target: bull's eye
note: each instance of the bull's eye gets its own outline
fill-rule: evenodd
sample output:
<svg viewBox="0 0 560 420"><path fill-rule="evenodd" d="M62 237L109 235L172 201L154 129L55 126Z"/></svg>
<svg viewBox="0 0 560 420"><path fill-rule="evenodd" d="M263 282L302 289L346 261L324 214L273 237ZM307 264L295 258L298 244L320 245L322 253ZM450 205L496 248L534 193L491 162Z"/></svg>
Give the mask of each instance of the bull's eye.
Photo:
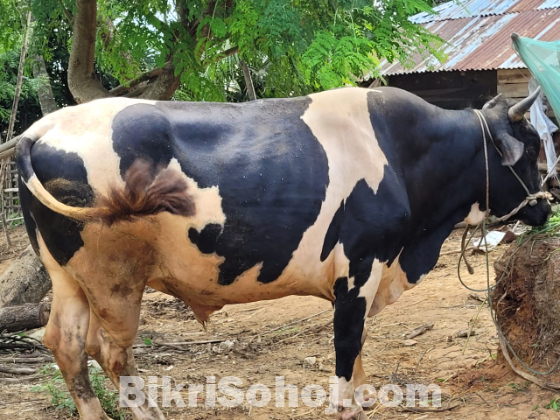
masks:
<svg viewBox="0 0 560 420"><path fill-rule="evenodd" d="M532 160L537 159L538 156L535 148L529 147L528 149L527 147L525 152L528 158L528 159Z"/></svg>

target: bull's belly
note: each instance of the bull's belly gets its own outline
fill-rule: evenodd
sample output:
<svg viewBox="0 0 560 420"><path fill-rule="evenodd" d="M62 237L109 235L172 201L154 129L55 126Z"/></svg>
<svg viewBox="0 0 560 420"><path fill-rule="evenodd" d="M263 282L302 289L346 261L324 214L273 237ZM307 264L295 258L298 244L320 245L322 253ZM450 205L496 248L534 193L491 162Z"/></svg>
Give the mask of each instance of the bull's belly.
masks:
<svg viewBox="0 0 560 420"><path fill-rule="evenodd" d="M340 244L333 251L323 262L320 258L324 233L314 232L312 228L305 234L287 266L275 280L265 283L258 281L261 264L257 263L243 272L230 285L219 284L218 280L224 257L215 253L205 254L190 240L188 233L190 228L208 222L164 213L154 216L148 216L133 222L121 222L109 227L94 223L86 225L81 234L84 244L65 267L88 288L88 284L108 281L107 288L112 290L112 284L139 285L143 283L165 293L178 297L190 306L199 320L205 321L211 313L227 304L245 303L275 299L291 295L315 296L334 301L333 285L337 279L348 275L349 263ZM372 288L368 300L372 302L369 316L374 315L398 299L403 292L413 287L400 267L397 259L390 267L382 263L382 275L377 285Z"/></svg>
<svg viewBox="0 0 560 420"><path fill-rule="evenodd" d="M192 307L199 320L206 320L209 314L227 304L244 303L274 299L292 295L311 295L333 300L333 257L321 262L319 258L322 242L303 240L289 263L278 278L268 283L258 282L261 263L247 269L230 284L224 285L218 283L220 268L225 258L219 255L203 253L190 241L188 231L197 220L164 213L158 215L146 217L133 222L121 222L108 227L95 223L86 225L81 235L84 245L67 264L66 269L83 283L98 282L97 278L112 277L111 282L116 283L144 282L151 287L179 298Z"/></svg>

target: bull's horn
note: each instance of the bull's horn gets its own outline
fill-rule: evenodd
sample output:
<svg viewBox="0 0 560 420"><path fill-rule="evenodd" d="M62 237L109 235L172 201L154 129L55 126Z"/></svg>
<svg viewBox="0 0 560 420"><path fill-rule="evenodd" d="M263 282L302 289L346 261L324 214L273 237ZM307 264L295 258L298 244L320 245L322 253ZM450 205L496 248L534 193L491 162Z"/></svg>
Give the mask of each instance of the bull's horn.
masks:
<svg viewBox="0 0 560 420"><path fill-rule="evenodd" d="M517 122L523 119L524 115L530 108L537 98L541 90L540 85L533 93L526 98L511 107L508 111L508 116L512 122Z"/></svg>

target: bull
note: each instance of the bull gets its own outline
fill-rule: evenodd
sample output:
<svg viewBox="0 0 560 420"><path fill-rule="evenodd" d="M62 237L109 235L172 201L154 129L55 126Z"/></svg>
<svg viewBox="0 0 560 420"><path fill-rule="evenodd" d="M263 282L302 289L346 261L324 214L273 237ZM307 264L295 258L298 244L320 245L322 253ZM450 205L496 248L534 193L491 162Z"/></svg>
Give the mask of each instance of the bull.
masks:
<svg viewBox="0 0 560 420"><path fill-rule="evenodd" d="M403 292L419 284L437 262L442 244L458 222L479 223L488 211L502 217L540 189L537 163L540 147L539 135L523 116L537 97L538 92L517 104L506 98L494 98L477 114L471 109L459 111L443 110L405 91L387 87L375 89L345 88L295 98L260 100L242 104L167 102L118 98L104 99L56 111L36 123L23 134L17 148L20 198L29 239L52 279L54 296L51 315L43 340L54 355L82 419L107 418L90 385L87 372L87 355L96 359L117 387L121 376L136 376L132 347L137 333L142 295L146 285L185 301L201 324L224 305L274 299L290 295L312 295L332 301L334 308L334 341L338 389L331 402L339 408L338 419L365 419L365 413L357 403L343 408L343 400L353 398L355 388L365 383L360 354L366 335L364 321L398 299ZM522 208L514 217L530 225L543 225L551 211L548 202L541 198ZM131 409L137 419L164 419L160 409L145 404Z"/></svg>

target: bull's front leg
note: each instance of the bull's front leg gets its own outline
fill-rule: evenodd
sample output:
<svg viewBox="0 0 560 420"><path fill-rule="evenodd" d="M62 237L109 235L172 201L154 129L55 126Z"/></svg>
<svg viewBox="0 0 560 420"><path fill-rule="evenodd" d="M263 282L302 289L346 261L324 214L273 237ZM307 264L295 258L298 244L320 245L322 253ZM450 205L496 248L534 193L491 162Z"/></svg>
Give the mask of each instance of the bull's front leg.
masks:
<svg viewBox="0 0 560 420"><path fill-rule="evenodd" d="M373 302L381 277L383 265L377 261L369 262L364 261L360 266L367 268L353 277L342 277L337 280L334 288L335 302L334 327L336 359L336 374L338 382L334 393L331 397L332 404L337 411L337 419L344 420L366 420L367 418L361 407L354 397L355 389L366 382L366 378L362 366L360 353L366 337L365 324L366 317Z"/></svg>

